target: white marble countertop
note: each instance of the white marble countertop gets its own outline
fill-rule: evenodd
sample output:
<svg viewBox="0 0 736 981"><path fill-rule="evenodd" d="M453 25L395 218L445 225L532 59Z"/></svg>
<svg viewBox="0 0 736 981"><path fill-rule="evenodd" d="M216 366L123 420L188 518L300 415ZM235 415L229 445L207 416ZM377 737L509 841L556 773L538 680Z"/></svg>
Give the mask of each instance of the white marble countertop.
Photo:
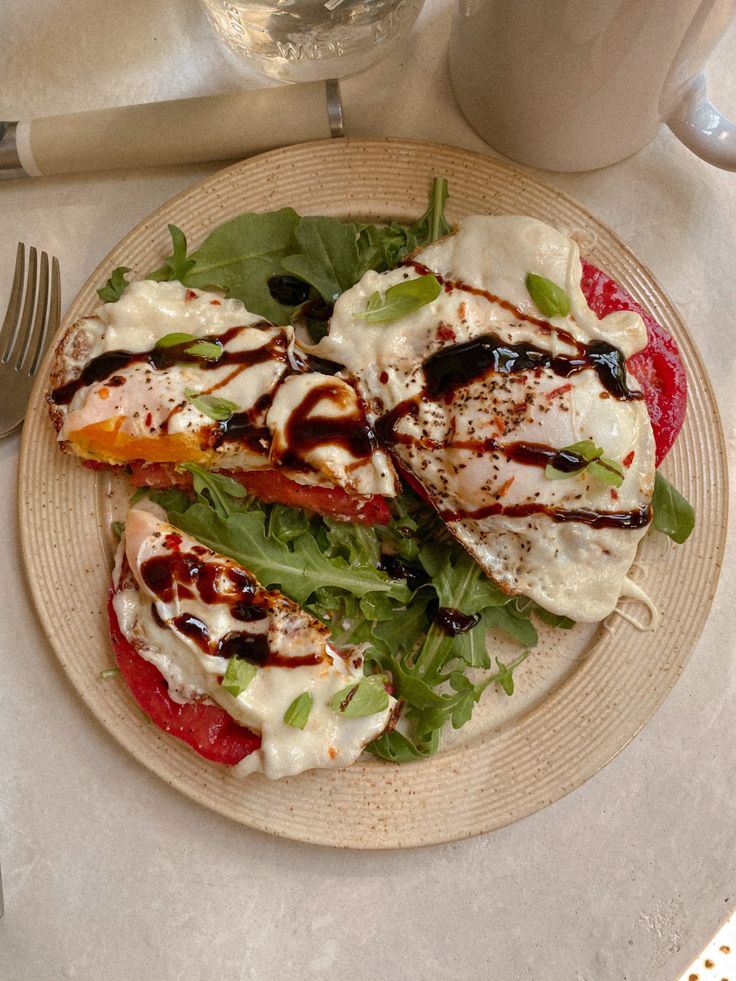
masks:
<svg viewBox="0 0 736 981"><path fill-rule="evenodd" d="M67 681L36 621L24 580L16 530L15 476L20 438L0 441L0 569L0 658L4 678L0 733L0 847L7 911L0 925L0 977L12 981L60 978L157 981L295 978L444 978L559 981L673 981L736 905L736 840L733 817L736 770L733 576L736 550L731 546L711 617L681 680L658 713L625 751L586 785L546 810L501 831L461 843L396 853L341 852L275 839L237 825L188 801L140 766L99 726ZM195 0L153 4L145 0L5 0L0 45L0 119L235 90L245 84L223 60ZM733 319L736 308L736 175L719 172L696 159L664 129L644 151L617 165L591 174L542 176L589 207L627 242L675 302L700 346L716 391L732 456L736 437L736 363ZM5 304L16 243L21 238L60 256L65 306L100 259L130 227L164 200L217 168L202 166L0 184L0 308ZM424 138L490 152L461 117L451 94L445 53L450 11L448 0L429 0L408 45L380 66L343 84L349 135ZM724 109L736 113L735 29L713 57L709 73L713 95Z"/></svg>

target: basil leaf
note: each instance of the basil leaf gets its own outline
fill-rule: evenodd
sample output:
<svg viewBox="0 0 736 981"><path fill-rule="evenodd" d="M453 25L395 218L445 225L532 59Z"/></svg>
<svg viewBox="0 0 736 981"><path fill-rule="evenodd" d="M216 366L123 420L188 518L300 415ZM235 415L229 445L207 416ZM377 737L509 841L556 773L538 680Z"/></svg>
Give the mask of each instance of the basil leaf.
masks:
<svg viewBox="0 0 736 981"><path fill-rule="evenodd" d="M404 280L388 288L384 294L376 292L370 296L365 312L355 314L356 317L363 319L370 323L389 323L403 318L435 300L442 290L440 284L434 275L430 274Z"/></svg>
<svg viewBox="0 0 736 981"><path fill-rule="evenodd" d="M586 461L591 462L602 456L603 450L597 447L592 440L586 439L562 448L561 452L569 452L577 455L581 457Z"/></svg>
<svg viewBox="0 0 736 981"><path fill-rule="evenodd" d="M202 358L209 361L215 361L221 359L223 352L223 346L218 342L213 342L198 338L194 335L183 332L172 332L161 337L155 344L155 348L164 349L175 347L181 347L188 342L192 342L189 346L183 349L183 353Z"/></svg>
<svg viewBox="0 0 736 981"><path fill-rule="evenodd" d="M160 349L165 349L171 347L182 345L190 341L196 343L198 339L195 335L183 332L173 332L165 335L158 340L155 344L155 348Z"/></svg>
<svg viewBox="0 0 736 981"><path fill-rule="evenodd" d="M591 475L614 487L619 487L623 483L624 475L622 466L615 461L603 455L603 450L595 445L593 441L588 439L564 447L557 451L559 455L567 455L568 459L578 457L579 465L571 468L559 469L550 464L545 467L545 478L552 480L567 479L578 475L586 471Z"/></svg>
<svg viewBox="0 0 736 981"><path fill-rule="evenodd" d="M125 277L125 275L131 271L129 267L116 267L104 286L97 291L99 297L103 302L112 303L117 302L123 294L129 285Z"/></svg>
<svg viewBox="0 0 736 981"><path fill-rule="evenodd" d="M308 691L304 691L292 702L284 715L284 722L291 727L298 729L303 730L306 724L313 706L313 695Z"/></svg>
<svg viewBox="0 0 736 981"><path fill-rule="evenodd" d="M624 474L622 466L605 456L601 456L599 459L591 462L588 467L588 472L605 483L615 487L620 487L624 479Z"/></svg>
<svg viewBox="0 0 736 981"><path fill-rule="evenodd" d="M339 714L349 718L359 718L385 711L389 705L389 696L384 686L385 678L381 675L372 675L363 679L356 684L350 685L337 692L330 701L330 707Z"/></svg>
<svg viewBox="0 0 736 981"><path fill-rule="evenodd" d="M526 286L532 300L542 314L546 317L560 316L565 318L570 312L570 301L565 291L550 280L544 277L529 272L526 278Z"/></svg>
<svg viewBox="0 0 736 981"><path fill-rule="evenodd" d="M655 474L655 483L652 501L653 523L655 528L669 537L677 544L683 544L690 535L694 527L695 521L695 515L692 507L688 502L658 470Z"/></svg>
<svg viewBox="0 0 736 981"><path fill-rule="evenodd" d="M121 539L125 528L124 522L117 521L113 521L111 524L111 531L118 541Z"/></svg>
<svg viewBox="0 0 736 981"><path fill-rule="evenodd" d="M210 361L217 361L222 357L223 351L222 345L218 343L200 340L185 349L185 353L196 357L200 357Z"/></svg>
<svg viewBox="0 0 736 981"><path fill-rule="evenodd" d="M186 258L187 248L187 240L182 230L173 224L168 224L168 228L172 241L172 254L164 260L164 265L150 274L145 278L156 281L165 281L176 280L183 282L189 272L195 264L194 258Z"/></svg>
<svg viewBox="0 0 736 981"><path fill-rule="evenodd" d="M196 390L186 387L185 392L185 397L197 410L215 421L225 421L230 419L239 408L237 404L229 400L208 394L200 394Z"/></svg>
<svg viewBox="0 0 736 981"><path fill-rule="evenodd" d="M248 661L234 657L230 657L226 672L220 685L231 694L236 697L246 690L255 677L258 670L257 666Z"/></svg>

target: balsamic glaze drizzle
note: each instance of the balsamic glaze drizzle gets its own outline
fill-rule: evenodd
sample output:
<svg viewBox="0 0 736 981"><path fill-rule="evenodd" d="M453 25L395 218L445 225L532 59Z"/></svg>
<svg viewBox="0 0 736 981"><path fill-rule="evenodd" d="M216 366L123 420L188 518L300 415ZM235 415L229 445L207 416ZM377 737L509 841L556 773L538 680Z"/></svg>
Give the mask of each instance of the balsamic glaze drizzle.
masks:
<svg viewBox="0 0 736 981"><path fill-rule="evenodd" d="M171 623L176 630L193 640L204 653L229 658L234 657L246 660L259 666L295 667L319 664L324 656L319 647L303 655L288 657L270 648L267 625L259 626L269 615L269 596L263 592L258 596L259 588L255 579L242 569L207 560L199 551L173 551L153 556L141 564L141 576L148 589L164 603L170 603L176 598L193 597L196 590L205 604L224 603L230 607L233 618L244 623L260 624L255 630L230 631L216 643L211 638L206 624L194 615L184 612L174 617ZM159 626L166 627L166 622L160 617L154 603L152 607L154 619ZM172 541L169 546L176 549L176 544Z"/></svg>
<svg viewBox="0 0 736 981"><path fill-rule="evenodd" d="M325 444L343 447L355 458L369 457L377 445L375 437L368 425L362 408L359 403L355 412L336 416L314 414L315 407L322 401L327 399L339 405L344 400L345 392L342 386L328 381L323 384L313 387L291 413L285 427L284 440L274 441L271 457L272 462L291 469L305 471L313 469L306 458L310 451Z"/></svg>
<svg viewBox="0 0 736 981"><path fill-rule="evenodd" d="M511 303L481 288L443 277L413 259L405 262L422 275L432 272L447 292L458 290L481 296L511 312L518 320L532 323L544 334L554 334L575 350L575 354L555 354L529 342L509 343L491 331L469 341L445 346L427 357L422 365L425 383L420 393L399 403L377 420L374 427L379 442L386 447L408 445L431 449L466 449L478 452L500 452L514 462L539 466L553 465L557 469L570 474L582 468L587 461L578 454L535 443L520 442L501 445L493 438L442 441L398 432L397 427L403 418L418 415L422 403L442 401L450 405L458 390L493 373L508 375L545 368L565 379L584 370L594 370L607 393L621 401L641 400L644 394L627 386L625 357L619 349L604 341L580 342L567 331L526 313ZM499 515L522 518L543 512L554 520L582 522L593 527L642 528L651 521L651 509L648 504L632 511L605 512L589 509L562 509L539 503L504 505L498 501L472 512L440 510L440 516L448 522Z"/></svg>
<svg viewBox="0 0 736 981"><path fill-rule="evenodd" d="M81 388L100 382L135 363L147 364L154 370L162 370L181 363L195 364L203 371L218 369L228 365L236 366L233 375L248 367L273 359L288 363L286 335L282 333L270 339L266 344L252 350L227 350L226 345L240 332L251 327L270 328L270 324L264 321L255 324L232 327L220 334L197 337L169 347L158 347L140 352L117 350L106 352L92 359L82 370L78 376L53 390L49 396L49 401L57 405L68 405ZM187 349L202 341L222 347L221 356L216 360L210 360L200 355L190 353Z"/></svg>

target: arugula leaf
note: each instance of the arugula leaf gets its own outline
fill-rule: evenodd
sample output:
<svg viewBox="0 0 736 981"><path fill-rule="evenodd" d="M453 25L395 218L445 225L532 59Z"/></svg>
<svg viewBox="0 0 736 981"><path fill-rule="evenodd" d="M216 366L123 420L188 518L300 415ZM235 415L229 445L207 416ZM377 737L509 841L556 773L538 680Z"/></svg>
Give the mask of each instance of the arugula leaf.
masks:
<svg viewBox="0 0 736 981"><path fill-rule="evenodd" d="M108 279L103 287L97 290L98 296L103 302L110 303L114 303L118 301L129 285L125 277L132 269L121 266L116 268Z"/></svg>
<svg viewBox="0 0 736 981"><path fill-rule="evenodd" d="M417 739L414 741L396 729L389 732L385 732L366 747L369 752L395 763L407 762L426 758L436 753L439 747L440 729L432 730L430 737L426 740Z"/></svg>
<svg viewBox="0 0 736 981"><path fill-rule="evenodd" d="M410 278L395 284L387 289L384 295L376 291L369 297L366 310L354 315L360 319L364 319L370 323L389 323L401 319L433 301L441 293L441 286L434 275L429 274L414 278Z"/></svg>
<svg viewBox="0 0 736 981"><path fill-rule="evenodd" d="M286 545L308 532L310 528L310 520L307 512L280 504L274 504L270 510L267 522L267 533L269 537L274 539L283 545Z"/></svg>
<svg viewBox="0 0 736 981"><path fill-rule="evenodd" d="M168 224L168 228L172 241L172 254L164 260L164 265L150 274L145 278L156 281L164 281L177 280L183 283L188 273L195 264L194 259L187 257L187 240L182 230L173 224Z"/></svg>
<svg viewBox="0 0 736 981"><path fill-rule="evenodd" d="M124 522L117 521L113 521L111 524L111 530L117 541L120 541L124 532L125 527Z"/></svg>
<svg viewBox="0 0 736 981"><path fill-rule="evenodd" d="M373 591L386 593L400 601L408 600L409 592L405 584L389 580L375 568L357 567L353 568L324 556L312 536L308 534L299 537L288 547L269 537L265 529L265 514L262 510L230 513L227 517L198 502L183 513L171 512L168 519L180 529L189 533L205 545L232 558L254 574L265 587L277 586L302 606L318 585L345 590L359 597Z"/></svg>
<svg viewBox="0 0 736 981"><path fill-rule="evenodd" d="M405 256L417 247L416 237L407 226L402 226L397 221L387 225L381 226L367 224L357 225L358 235L357 243L358 251L358 280L367 271L371 269L380 272L395 268Z"/></svg>
<svg viewBox="0 0 736 981"><path fill-rule="evenodd" d="M220 685L231 694L236 697L246 690L257 674L258 669L256 665L248 661L235 657L231 657L228 662L226 672Z"/></svg>
<svg viewBox="0 0 736 981"><path fill-rule="evenodd" d="M413 248L427 246L439 238L451 233L453 228L446 219L444 212L445 205L448 197L448 184L445 178L436 176L433 180L428 207L424 214L409 228L409 235L416 239Z"/></svg>
<svg viewBox="0 0 736 981"><path fill-rule="evenodd" d="M430 577L437 592L440 606L460 609L463 613L471 615L480 612L490 606L502 606L509 602L511 598L483 573L479 566L464 549L454 544L442 546L427 544L419 551L419 560Z"/></svg>
<svg viewBox="0 0 736 981"><path fill-rule="evenodd" d="M381 675L370 675L357 683L349 685L337 692L330 701L330 707L336 712L348 718L359 718L385 711L389 705L389 697L385 687L385 678Z"/></svg>
<svg viewBox="0 0 736 981"><path fill-rule="evenodd" d="M185 397L198 411L216 421L225 421L230 419L234 413L238 411L239 407L236 403L223 398L207 394L202 394L188 387L185 390Z"/></svg>
<svg viewBox="0 0 736 981"><path fill-rule="evenodd" d="M684 543L691 534L695 524L695 516L693 508L689 503L660 472L656 470L654 491L652 499L653 524L656 529L665 534L678 544Z"/></svg>
<svg viewBox="0 0 736 981"><path fill-rule="evenodd" d="M180 488L176 487L167 488L162 490L148 487L142 487L137 489L131 497L129 504L132 506L145 496L164 509L168 513L174 511L185 511L192 503L188 494Z"/></svg>
<svg viewBox="0 0 736 981"><path fill-rule="evenodd" d="M326 302L333 303L339 295L360 279L357 242L358 234L356 226L352 223L344 223L334 218L318 216L302 218L296 228L295 237L302 252L284 257L283 267L290 273L306 281L318 291Z"/></svg>
<svg viewBox="0 0 736 981"><path fill-rule="evenodd" d="M303 730L307 722L313 706L313 695L308 691L304 691L294 700L284 714L284 722L291 727Z"/></svg>
<svg viewBox="0 0 736 981"><path fill-rule="evenodd" d="M210 472L195 463L185 463L178 466L178 470L192 473L194 491L201 503L207 505L211 504L219 516L225 519L237 511L242 510L240 504L247 496L246 490L235 480L223 474Z"/></svg>
<svg viewBox="0 0 736 981"><path fill-rule="evenodd" d="M499 660L496 656L495 660L499 670L498 675L498 682L509 697L514 694L514 688L513 669L509 668L510 667Z"/></svg>
<svg viewBox="0 0 736 981"><path fill-rule="evenodd" d="M542 314L546 317L560 316L565 318L570 312L570 301L565 291L549 279L529 272L526 278L526 286L532 300Z"/></svg>
<svg viewBox="0 0 736 981"><path fill-rule="evenodd" d="M288 324L295 307L282 304L273 298L268 287L268 281L272 276L285 274L282 258L295 252L297 247L295 232L300 216L292 208L283 208L275 212L243 214L216 228L189 257L194 264L184 277L185 285L203 288L218 288L224 290L227 296L240 299L249 311L257 314L276 324Z"/></svg>

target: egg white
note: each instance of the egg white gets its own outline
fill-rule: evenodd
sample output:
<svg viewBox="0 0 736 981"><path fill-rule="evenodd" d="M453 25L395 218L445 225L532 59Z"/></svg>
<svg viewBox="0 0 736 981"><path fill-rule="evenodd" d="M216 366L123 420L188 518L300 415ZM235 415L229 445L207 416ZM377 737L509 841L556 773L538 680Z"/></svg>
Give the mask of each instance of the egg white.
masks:
<svg viewBox="0 0 736 981"><path fill-rule="evenodd" d="M212 701L222 706L235 721L261 734L262 746L236 766L243 774L258 771L273 780L317 767L338 768L352 765L368 743L384 731L396 702L391 696L387 709L361 718L349 718L336 712L328 703L338 691L363 678L362 658L357 651L344 658L332 648L326 628L282 594L257 586L256 600L268 607L268 618L248 624L234 618L228 603L206 603L196 589L193 597L183 597L178 590L168 603L149 590L141 573L146 560L174 552L166 537L173 532L181 541L177 548L186 553L199 543L162 520L154 507L130 509L114 575L114 607L122 632L141 656L155 665L166 680L171 696L181 701ZM242 693L234 697L219 683L227 668L227 659L204 653L173 621L184 612L206 624L213 647L232 630L266 634L270 649L289 659L316 652L323 656L319 664L287 667L269 665L259 668L254 679ZM284 714L295 699L305 690L312 694L313 706L303 731L284 723ZM201 559L224 569L237 564L206 549ZM153 618L152 603L160 622Z"/></svg>
<svg viewBox="0 0 736 981"><path fill-rule="evenodd" d="M623 310L599 320L587 304L579 284L582 273L577 244L562 233L532 218L474 216L461 223L458 231L421 251L412 258L448 283L457 282L472 288L445 288L434 301L392 323L372 324L363 318L370 296L421 272L411 265L381 274L370 272L337 300L329 334L315 349L319 355L341 363L367 405L371 424L407 399L416 399L416 413L403 415L394 430L409 439L395 444L393 454L421 485L441 514L458 515L501 502L505 505L542 504L554 509L628 512L647 506L653 491L655 446L647 409L642 400L620 401L608 394L594 370L584 370L565 379L544 368L516 375L491 373L458 389L451 400L422 399L425 383L423 363L435 351L493 332L509 344L528 342L558 355L576 353L564 332L583 344L604 339L629 357L647 345L646 327L639 315ZM558 522L547 513L522 518L503 515L449 519L447 526L490 576L509 592L524 594L552 612L586 622L600 621L615 607L644 528L595 528L577 521ZM501 451L451 448L443 444L494 438L500 446L521 441L541 443L559 449L590 438L617 462L627 461L622 485L616 490L587 473L564 480L547 480L543 468L509 461ZM525 317L541 319L525 285L530 271L563 287L571 301L570 315L550 318L551 333ZM516 307L522 316L472 289L490 293Z"/></svg>

